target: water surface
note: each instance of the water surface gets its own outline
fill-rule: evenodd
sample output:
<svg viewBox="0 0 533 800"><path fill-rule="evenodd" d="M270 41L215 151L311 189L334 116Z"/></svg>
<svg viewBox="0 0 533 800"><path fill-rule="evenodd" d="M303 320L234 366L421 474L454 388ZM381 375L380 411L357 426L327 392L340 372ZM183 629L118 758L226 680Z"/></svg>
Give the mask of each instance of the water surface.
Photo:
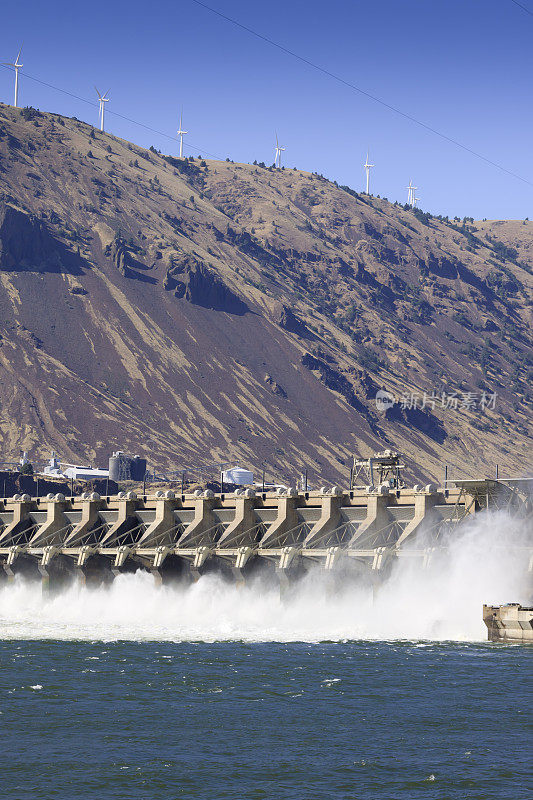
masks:
<svg viewBox="0 0 533 800"><path fill-rule="evenodd" d="M482 603L530 602L531 584L523 549L512 546L518 533L515 521L499 514L478 516L426 570L414 559L400 559L373 592L361 580L314 571L281 599L278 585L255 583L240 589L211 574L193 585L155 588L150 574L121 575L106 589L71 587L60 595L42 599L40 586L20 579L0 585L0 787L6 800L226 800L419 800L528 800L532 796L530 695L533 647L489 644L482 618Z"/></svg>
<svg viewBox="0 0 533 800"><path fill-rule="evenodd" d="M249 642L129 642L10 640L0 642L0 743L2 755L2 795L10 800L144 799L203 798L314 800L330 799L415 800L419 798L526 800L531 778L531 717L528 711L533 648L482 643L378 642L267 643Z"/></svg>

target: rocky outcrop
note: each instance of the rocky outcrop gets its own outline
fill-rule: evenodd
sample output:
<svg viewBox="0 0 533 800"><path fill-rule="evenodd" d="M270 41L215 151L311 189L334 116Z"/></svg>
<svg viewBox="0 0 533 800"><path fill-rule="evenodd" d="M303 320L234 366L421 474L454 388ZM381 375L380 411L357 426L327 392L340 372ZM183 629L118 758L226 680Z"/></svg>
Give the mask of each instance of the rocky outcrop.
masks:
<svg viewBox="0 0 533 800"><path fill-rule="evenodd" d="M445 256L437 256L433 253L429 253L426 259L421 264L421 271L433 274L443 278L452 280L458 277L458 268L456 262Z"/></svg>
<svg viewBox="0 0 533 800"><path fill-rule="evenodd" d="M120 237L116 237L110 245L106 249L106 254L113 262L121 274L125 277L129 277L130 262L130 255L125 245L124 240Z"/></svg>
<svg viewBox="0 0 533 800"><path fill-rule="evenodd" d="M353 408L361 413L366 415L367 411L366 407L357 397L353 386L343 373L337 370L331 365L307 352L301 359L301 364L308 369L318 373L322 382L327 388L337 392L342 395Z"/></svg>
<svg viewBox="0 0 533 800"><path fill-rule="evenodd" d="M273 309L273 321L286 331L293 333L303 338L309 339L314 337L307 327L293 311L289 306L281 303L276 303Z"/></svg>
<svg viewBox="0 0 533 800"><path fill-rule="evenodd" d="M249 311L247 304L223 282L219 276L204 264L189 254L172 255L164 283L164 288L169 291L173 291L178 300L182 298L193 304L214 310L241 316Z"/></svg>
<svg viewBox="0 0 533 800"><path fill-rule="evenodd" d="M283 398L287 398L287 393L283 387L276 381L272 377L269 373L266 373L263 379L265 383L270 389L272 393Z"/></svg>
<svg viewBox="0 0 533 800"><path fill-rule="evenodd" d="M122 236L117 235L113 241L105 248L105 255L111 260L122 275L127 278L134 279L153 284L157 283L156 279L143 273L148 267L136 260Z"/></svg>
<svg viewBox="0 0 533 800"><path fill-rule="evenodd" d="M276 248L272 248L266 249L254 235L245 230L237 231L228 224L225 234L217 231L217 238L221 238L233 246L237 247L244 254L255 260L264 267L272 266L276 265L280 266L284 263L285 259Z"/></svg>
<svg viewBox="0 0 533 800"><path fill-rule="evenodd" d="M34 216L4 201L0 201L0 271L59 272L68 272L72 274L81 274L81 261L61 243L54 238L43 223Z"/></svg>
<svg viewBox="0 0 533 800"><path fill-rule="evenodd" d="M369 373L362 369L355 368L355 369L349 371L354 374L355 382L359 394L363 396L367 399L375 399L379 387L372 378Z"/></svg>
<svg viewBox="0 0 533 800"><path fill-rule="evenodd" d="M397 422L419 431L427 436L434 441L442 444L447 437L447 432L442 421L427 409L403 407L397 402L385 410L384 415L389 422Z"/></svg>

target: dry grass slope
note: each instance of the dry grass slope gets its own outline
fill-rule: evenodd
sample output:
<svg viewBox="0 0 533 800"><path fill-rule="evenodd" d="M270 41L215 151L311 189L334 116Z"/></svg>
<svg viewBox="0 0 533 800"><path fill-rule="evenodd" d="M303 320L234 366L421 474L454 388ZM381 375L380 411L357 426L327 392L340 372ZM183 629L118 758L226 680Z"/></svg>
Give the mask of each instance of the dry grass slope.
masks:
<svg viewBox="0 0 533 800"><path fill-rule="evenodd" d="M224 162L173 159L99 132L77 120L0 105L0 442L4 458L16 458L21 448L44 457L52 447L68 458L102 462L113 447L143 452L157 465L238 461L292 478L307 466L314 481L346 478L350 454L394 445L419 464L418 474L440 478L444 461L457 473L492 473L496 462L505 473L522 473L531 451L531 293L533 281L533 223L522 221L448 222L372 197L360 196L311 173ZM457 392L458 396L497 392L496 408L410 409L378 412L373 398L380 387L400 396L408 393Z"/></svg>

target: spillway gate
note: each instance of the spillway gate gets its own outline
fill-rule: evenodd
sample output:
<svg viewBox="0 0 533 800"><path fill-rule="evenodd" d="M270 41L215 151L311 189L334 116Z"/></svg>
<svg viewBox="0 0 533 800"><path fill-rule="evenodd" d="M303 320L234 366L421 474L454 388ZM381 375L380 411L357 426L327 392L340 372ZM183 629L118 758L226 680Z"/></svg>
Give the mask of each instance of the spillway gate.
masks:
<svg viewBox="0 0 533 800"><path fill-rule="evenodd" d="M345 491L336 487L301 493L293 489L261 493L250 489L216 495L209 490L180 495L170 491L138 496L133 491L103 498L95 493L70 498L59 494L38 499L23 495L0 499L0 571L8 581L18 573L41 577L44 589L75 576L81 581L112 580L118 573L142 569L150 571L158 582L171 577L197 578L204 573L216 569L241 582L262 568L272 570L282 582L305 572L311 566L332 571L351 564L367 574L378 574L398 558L416 559L422 567L427 566L436 551L445 548L459 527L482 510L504 508L530 518L532 481L498 481L484 479L473 481L456 481L452 487L420 486L398 489L363 487ZM523 548L526 568L533 569L533 548Z"/></svg>

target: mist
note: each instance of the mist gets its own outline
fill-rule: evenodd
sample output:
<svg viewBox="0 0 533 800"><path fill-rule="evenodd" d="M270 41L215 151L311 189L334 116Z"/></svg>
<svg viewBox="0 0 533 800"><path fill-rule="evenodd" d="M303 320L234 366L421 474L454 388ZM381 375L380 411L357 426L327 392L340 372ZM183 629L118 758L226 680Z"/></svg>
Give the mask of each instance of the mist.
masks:
<svg viewBox="0 0 533 800"><path fill-rule="evenodd" d="M73 584L59 595L43 598L40 584L17 577L12 584L0 584L0 639L215 641L275 642L374 639L380 640L481 641L488 637L482 618L482 603L495 604L510 602L532 603L532 573L527 570L533 544L531 526L502 512L479 514L455 532L448 546L436 553L428 569L422 568L420 558L399 558L380 584L374 585L350 572L332 576L317 567L281 598L277 581L255 580L241 588L212 573L193 584L156 587L152 575L143 571L118 576L109 587L91 588ZM413 541L412 549L425 543Z"/></svg>

